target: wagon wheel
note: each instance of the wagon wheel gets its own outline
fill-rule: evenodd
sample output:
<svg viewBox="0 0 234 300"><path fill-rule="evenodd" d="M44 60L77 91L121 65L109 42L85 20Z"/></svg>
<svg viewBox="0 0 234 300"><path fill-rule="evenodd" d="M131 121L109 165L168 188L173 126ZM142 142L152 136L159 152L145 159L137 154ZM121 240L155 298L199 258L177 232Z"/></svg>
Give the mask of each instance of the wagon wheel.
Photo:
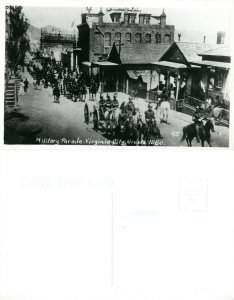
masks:
<svg viewBox="0 0 234 300"><path fill-rule="evenodd" d="M88 124L89 124L90 118L89 113L89 109L87 104L85 104L84 109L84 115L85 123Z"/></svg>
<svg viewBox="0 0 234 300"><path fill-rule="evenodd" d="M99 122L99 117L97 109L95 109L93 113L93 126L94 130L98 130Z"/></svg>

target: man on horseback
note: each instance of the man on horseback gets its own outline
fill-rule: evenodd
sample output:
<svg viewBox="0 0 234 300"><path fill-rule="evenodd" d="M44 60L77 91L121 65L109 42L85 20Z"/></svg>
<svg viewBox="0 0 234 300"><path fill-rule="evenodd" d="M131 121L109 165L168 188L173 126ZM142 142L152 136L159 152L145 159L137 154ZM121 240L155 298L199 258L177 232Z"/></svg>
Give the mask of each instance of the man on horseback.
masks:
<svg viewBox="0 0 234 300"><path fill-rule="evenodd" d="M192 119L195 125L196 131L196 136L197 142L200 142L199 133L200 126L202 126L203 125L202 120L202 115L201 110L199 106L197 106L193 116Z"/></svg>
<svg viewBox="0 0 234 300"><path fill-rule="evenodd" d="M145 112L145 117L146 123L147 125L152 124L155 120L155 116L154 112L152 108L152 105L150 104L149 103L148 108Z"/></svg>
<svg viewBox="0 0 234 300"><path fill-rule="evenodd" d="M136 109L134 104L132 100L132 97L128 97L130 98L127 100L129 100L127 104L126 105L126 110L129 114L133 114L134 113Z"/></svg>
<svg viewBox="0 0 234 300"><path fill-rule="evenodd" d="M164 138L161 135L159 128L158 128L156 120L154 111L153 111L151 103L150 105L149 103L148 108L145 112L145 117L146 125L148 129L151 128L153 127L151 126L155 126L157 133L159 138Z"/></svg>

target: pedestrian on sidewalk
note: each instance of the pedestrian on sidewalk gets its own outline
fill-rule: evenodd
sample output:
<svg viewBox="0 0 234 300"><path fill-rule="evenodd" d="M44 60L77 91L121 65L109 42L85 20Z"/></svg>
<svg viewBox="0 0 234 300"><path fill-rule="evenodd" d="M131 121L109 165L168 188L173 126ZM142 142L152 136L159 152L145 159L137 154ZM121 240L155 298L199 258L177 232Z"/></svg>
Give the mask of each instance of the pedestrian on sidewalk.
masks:
<svg viewBox="0 0 234 300"><path fill-rule="evenodd" d="M24 92L27 93L29 83L27 79L27 77L24 82Z"/></svg>
<svg viewBox="0 0 234 300"><path fill-rule="evenodd" d="M84 101L85 103L87 90L85 84L83 83L81 87L82 101Z"/></svg>
<svg viewBox="0 0 234 300"><path fill-rule="evenodd" d="M60 103L59 99L60 97L60 91L58 85L56 84L53 90L54 102L55 103Z"/></svg>
<svg viewBox="0 0 234 300"><path fill-rule="evenodd" d="M20 95L23 96L25 94L24 89L24 85L23 80L22 78L19 84L19 89L18 93L19 97Z"/></svg>

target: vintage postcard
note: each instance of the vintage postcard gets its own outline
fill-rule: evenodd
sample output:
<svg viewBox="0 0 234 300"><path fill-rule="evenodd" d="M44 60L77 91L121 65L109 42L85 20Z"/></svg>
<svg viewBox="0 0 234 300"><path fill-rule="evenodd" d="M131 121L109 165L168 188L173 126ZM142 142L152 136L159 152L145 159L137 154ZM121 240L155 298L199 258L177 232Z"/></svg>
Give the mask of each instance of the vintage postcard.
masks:
<svg viewBox="0 0 234 300"><path fill-rule="evenodd" d="M162 7L85 7L5 6L5 87L4 110L4 145L63 145L162 146L229 147L231 50L230 45L230 12L227 5L222 7L222 13L214 7L204 6L201 11L167 6ZM196 12L199 19L193 17ZM215 20L211 25L210 20Z"/></svg>
<svg viewBox="0 0 234 300"><path fill-rule="evenodd" d="M232 88L234 82L231 66L234 0L161 0L153 1L81 0L53 1L6 0L0 10L2 53L1 69L2 99L0 113L0 300L234 300L234 207L233 203L234 151Z"/></svg>

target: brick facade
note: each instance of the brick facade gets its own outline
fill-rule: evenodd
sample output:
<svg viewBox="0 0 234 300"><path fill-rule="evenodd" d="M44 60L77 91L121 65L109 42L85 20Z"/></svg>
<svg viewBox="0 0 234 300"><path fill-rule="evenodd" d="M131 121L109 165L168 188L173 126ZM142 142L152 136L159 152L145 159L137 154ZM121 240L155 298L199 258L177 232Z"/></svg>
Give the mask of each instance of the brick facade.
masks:
<svg viewBox="0 0 234 300"><path fill-rule="evenodd" d="M121 48L129 46L129 44L135 45L137 47L142 46L145 44L172 44L174 41L174 26L170 25L166 25L166 16L164 13L159 17L154 17L160 19L160 24L151 24L152 20L151 15L147 14L138 14L130 12L122 14L125 18L121 21L119 14L121 13L113 13L109 16L116 22L107 22L103 21L103 13L95 14L82 14L82 24L78 26L79 34L79 45L82 49L82 52L80 56L80 62L85 61L98 61L102 56L107 57L115 41L117 48L120 40ZM92 18L92 22L87 21L89 17ZM128 22L132 22L132 18L135 18L133 24ZM119 34L122 37L119 39Z"/></svg>

